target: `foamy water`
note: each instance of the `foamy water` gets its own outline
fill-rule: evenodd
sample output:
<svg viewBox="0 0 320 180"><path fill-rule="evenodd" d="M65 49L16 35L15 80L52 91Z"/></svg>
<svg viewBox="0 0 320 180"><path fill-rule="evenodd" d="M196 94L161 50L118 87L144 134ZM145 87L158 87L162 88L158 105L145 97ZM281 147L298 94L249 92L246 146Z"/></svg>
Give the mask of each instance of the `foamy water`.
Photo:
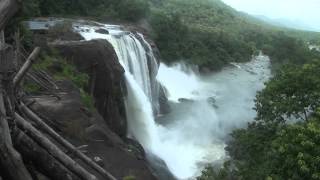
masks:
<svg viewBox="0 0 320 180"><path fill-rule="evenodd" d="M167 123L156 124L152 106L155 101L157 93L152 92L156 86L149 76L148 61L146 48L141 45L147 41L140 42L132 33L122 31L118 26L110 25L102 25L98 27L92 26L79 26L75 29L87 40L96 39L106 39L111 43L117 54L119 61L126 71L125 75L128 92L126 99L126 108L128 120L128 136L137 139L143 146L147 153L153 154L164 160L171 172L179 179L194 179L207 164L221 162L226 157L225 150L225 137L235 128L246 126L246 122L253 120L255 113L252 109L254 104L253 100L257 90L263 89L263 83L270 77L269 62L268 58L264 56L260 56L250 62L241 64L236 63L218 73L203 77L186 66L182 64L177 64L171 68L161 63L157 79L167 90L172 112L160 118ZM101 34L94 31L100 28L104 28L109 31L109 34Z"/></svg>

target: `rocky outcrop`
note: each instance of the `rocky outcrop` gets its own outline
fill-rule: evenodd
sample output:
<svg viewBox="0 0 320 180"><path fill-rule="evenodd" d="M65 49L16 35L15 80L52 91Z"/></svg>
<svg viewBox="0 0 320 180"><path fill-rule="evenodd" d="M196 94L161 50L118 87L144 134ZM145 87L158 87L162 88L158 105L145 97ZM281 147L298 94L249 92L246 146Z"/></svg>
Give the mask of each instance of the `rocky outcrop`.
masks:
<svg viewBox="0 0 320 180"><path fill-rule="evenodd" d="M166 114L170 113L171 109L169 104L168 101L166 89L164 86L160 85L159 94L159 100L160 114Z"/></svg>
<svg viewBox="0 0 320 180"><path fill-rule="evenodd" d="M24 101L53 128L62 136L66 138L76 146L81 147L80 150L86 153L91 158L117 178L122 179L129 176L134 177L137 179L144 179L151 180L156 179L149 169L148 165L144 158L143 154L136 150L135 149L140 147L132 144L135 142L129 143L125 142L107 126L103 118L97 113L88 111L81 101L80 92L70 81L57 82L60 89L56 94L61 98L59 98L49 95L41 95L33 97L27 97ZM104 179L98 175L100 174L95 174L100 179Z"/></svg>
<svg viewBox="0 0 320 180"><path fill-rule="evenodd" d="M124 82L124 71L118 60L113 48L106 40L91 40L93 41L61 42L54 43L50 45L57 49L64 58L75 65L79 71L87 73L90 77L90 86L88 90L93 96L95 100L95 106L106 122L110 129L122 137L125 137L127 132L127 125L125 115L125 108L123 99L126 93Z"/></svg>

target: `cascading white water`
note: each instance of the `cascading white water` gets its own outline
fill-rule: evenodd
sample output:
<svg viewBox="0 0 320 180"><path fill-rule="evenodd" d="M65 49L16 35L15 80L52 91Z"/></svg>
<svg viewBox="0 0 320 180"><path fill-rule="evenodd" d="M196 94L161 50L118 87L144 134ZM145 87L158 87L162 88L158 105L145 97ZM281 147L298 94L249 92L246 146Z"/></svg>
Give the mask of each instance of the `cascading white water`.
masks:
<svg viewBox="0 0 320 180"><path fill-rule="evenodd" d="M126 86L127 84L128 95L125 103L128 121L128 130L129 136L137 139L143 146L146 150L152 152L152 148L159 142L153 115L152 101L154 93L152 91L152 82L150 76L152 77L149 69L147 53L139 40L138 40L133 33L121 31L120 27L107 25L96 27L92 26L82 27L78 30L83 37L87 40L96 39L106 39L112 44L118 57L120 63L125 70ZM95 31L102 28L106 29L110 34L102 34ZM150 66L157 66L157 64L153 64ZM153 53L150 57L154 58Z"/></svg>
<svg viewBox="0 0 320 180"><path fill-rule="evenodd" d="M232 130L236 128L244 127L246 123L253 120L256 114L253 109L256 92L264 87L264 83L270 77L269 60L266 56L261 55L246 63L233 63L232 66L224 68L221 72L206 76L200 76L190 70L186 70L180 66L168 67L162 63L159 70L158 79L162 85L166 87L170 100L172 100L172 112L158 120L166 122L165 129L159 133L162 143L171 145L175 150L171 156L173 157L164 157L164 159L168 158L167 162L170 169L177 177L183 179L192 177L199 175L200 171L206 163L219 162L225 158L225 139ZM180 99L186 99L190 100L177 103Z"/></svg>
<svg viewBox="0 0 320 180"><path fill-rule="evenodd" d="M141 40L141 43L144 45L146 52L148 60L148 64L150 75L150 80L152 95L150 98L153 106L154 112L154 114L158 114L160 110L159 99L160 84L157 81L156 77L158 73L158 70L159 66L156 58L154 55L153 50L151 46L147 41L142 34L138 33L137 34Z"/></svg>
<svg viewBox="0 0 320 180"><path fill-rule="evenodd" d="M167 65L163 64L160 65L158 80L161 83L166 87L168 95L169 100L176 102L179 102L179 98L182 98L193 99L198 95L197 91L201 83L199 78L197 76L192 70L193 69L186 69L185 65L182 63L178 63L169 68Z"/></svg>
<svg viewBox="0 0 320 180"><path fill-rule="evenodd" d="M126 109L128 117L129 134L140 142L148 153L154 154L164 160L171 172L179 179L194 179L208 163L221 161L226 157L224 149L225 145L224 141L226 137L234 128L241 127L254 118L255 113L252 109L254 104L253 100L257 90L263 89L263 84L270 75L268 58L260 56L248 63L238 64L234 62L233 67L228 67L219 73L204 77L200 76L191 69L180 63L172 67L161 64L156 80L154 76L158 67L150 46L140 33L136 36L129 32L123 32L118 26L102 25L101 23L99 27L91 26L80 26L78 30L86 40L102 38L108 40L113 46L120 62L124 68L128 93L126 101ZM158 88L157 80L167 89L169 101L173 112L158 118L164 123L160 125L155 122L153 110L157 111L158 105ZM108 30L110 34L101 34L94 31L103 28Z"/></svg>

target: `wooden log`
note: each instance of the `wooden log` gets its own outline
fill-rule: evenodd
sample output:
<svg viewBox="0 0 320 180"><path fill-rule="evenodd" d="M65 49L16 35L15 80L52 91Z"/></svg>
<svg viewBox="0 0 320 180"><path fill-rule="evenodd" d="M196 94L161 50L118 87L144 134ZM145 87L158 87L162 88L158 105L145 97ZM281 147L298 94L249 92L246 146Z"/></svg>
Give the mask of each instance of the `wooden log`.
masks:
<svg viewBox="0 0 320 180"><path fill-rule="evenodd" d="M15 136L13 137L14 143L15 148L19 151L26 160L31 161L33 165L37 168L37 170L51 179L62 180L79 180L80 178L76 176L76 175L72 173L53 157L43 148L40 146L35 142L27 135L22 131L19 129L15 130Z"/></svg>
<svg viewBox="0 0 320 180"><path fill-rule="evenodd" d="M56 84L54 79L49 75L48 74L48 73L42 70L40 70L39 73L41 73L46 80L51 84L52 84L53 88L54 86L54 89L58 90L56 89L60 89L59 88Z"/></svg>
<svg viewBox="0 0 320 180"><path fill-rule="evenodd" d="M20 105L20 109L27 115L29 119L33 121L37 126L39 128L49 135L55 140L63 146L70 152L74 155L75 155L82 160L89 166L95 170L105 178L109 180L116 180L116 178L100 166L93 161L87 156L80 151L80 150L70 143L63 138L57 133L49 126L36 114L25 105L26 104L21 103Z"/></svg>
<svg viewBox="0 0 320 180"><path fill-rule="evenodd" d="M80 165L68 156L59 148L40 132L18 114L16 113L15 115L15 119L17 124L19 128L24 129L27 135L28 135L34 140L47 150L51 155L57 159L65 166L71 171L80 177L81 179L86 180L97 180L97 178L86 170Z"/></svg>
<svg viewBox="0 0 320 180"><path fill-rule="evenodd" d="M17 11L19 7L18 1L16 0L0 0L0 30L3 30L5 26L10 19Z"/></svg>
<svg viewBox="0 0 320 180"><path fill-rule="evenodd" d="M3 74L11 73L15 71L15 65L13 60L14 58L14 54L13 47L6 44L0 42L0 44L2 44L0 48L0 73L5 73Z"/></svg>
<svg viewBox="0 0 320 180"><path fill-rule="evenodd" d="M0 32L0 49L3 49L5 45L5 41L4 32L2 29Z"/></svg>
<svg viewBox="0 0 320 180"><path fill-rule="evenodd" d="M50 91L51 89L46 83L41 80L31 73L27 73L27 76L38 85L42 88L47 90Z"/></svg>
<svg viewBox="0 0 320 180"><path fill-rule="evenodd" d="M14 78L13 80L13 84L15 88L21 81L25 75L32 65L34 61L38 56L40 52L40 47L36 47L27 59L26 61L21 68Z"/></svg>
<svg viewBox="0 0 320 180"><path fill-rule="evenodd" d="M5 116L6 115L2 90L0 83L0 166L3 172L2 172L4 176L5 176L9 179L16 180L32 180L30 173L29 173L24 165L24 164L20 155L13 147L10 133L9 126L7 120Z"/></svg>

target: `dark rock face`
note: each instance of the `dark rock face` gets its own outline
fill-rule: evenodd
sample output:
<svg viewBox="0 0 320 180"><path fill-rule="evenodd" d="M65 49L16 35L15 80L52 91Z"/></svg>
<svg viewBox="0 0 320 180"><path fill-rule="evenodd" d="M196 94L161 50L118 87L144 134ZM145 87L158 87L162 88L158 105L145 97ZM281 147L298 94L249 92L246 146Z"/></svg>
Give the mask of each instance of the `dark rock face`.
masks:
<svg viewBox="0 0 320 180"><path fill-rule="evenodd" d="M81 101L79 90L69 81L64 81L57 84L61 90L56 94L61 98L59 99L50 95L41 95L34 97L29 97L23 101L27 102L33 102L30 107L63 137L68 140L77 147L82 146L81 150L86 152L86 154L118 179L122 179L127 176L133 176L137 179L155 180L157 179L151 172L145 159L132 150L132 145L125 142L116 134L109 129L104 120L98 113L88 112ZM100 180L104 180L96 172L92 171ZM139 145L135 145L135 147L139 147ZM89 168L83 164L85 168Z"/></svg>
<svg viewBox="0 0 320 180"><path fill-rule="evenodd" d="M103 34L109 34L109 31L106 30L101 28L101 29L96 30L95 32Z"/></svg>
<svg viewBox="0 0 320 180"><path fill-rule="evenodd" d="M160 114L167 114L171 112L171 110L170 105L169 105L166 91L165 87L164 87L160 85L159 94L159 102L160 110Z"/></svg>
<svg viewBox="0 0 320 180"><path fill-rule="evenodd" d="M106 40L93 40L91 41L69 42L62 42L51 44L54 48L58 49L62 56L75 65L79 71L87 73L90 77L90 86L88 90L93 96L95 100L95 106L106 122L110 129L122 137L125 137L127 132L127 126L125 114L125 108L123 99L126 94L124 79L124 70L119 63L113 48Z"/></svg>

